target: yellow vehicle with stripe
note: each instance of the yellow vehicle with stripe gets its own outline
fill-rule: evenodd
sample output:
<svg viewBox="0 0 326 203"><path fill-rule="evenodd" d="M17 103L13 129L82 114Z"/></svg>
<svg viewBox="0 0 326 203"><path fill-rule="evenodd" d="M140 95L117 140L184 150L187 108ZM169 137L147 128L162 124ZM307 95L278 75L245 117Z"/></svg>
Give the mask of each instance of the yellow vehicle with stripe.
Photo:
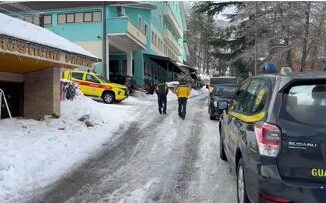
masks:
<svg viewBox="0 0 326 203"><path fill-rule="evenodd" d="M73 70L75 71L65 71L63 74L63 78L74 82L77 83L81 91L82 91L84 95L98 98L103 100L103 102L108 103L120 102L127 98L128 97L127 88L126 86L111 82L99 75L95 73L83 71Z"/></svg>

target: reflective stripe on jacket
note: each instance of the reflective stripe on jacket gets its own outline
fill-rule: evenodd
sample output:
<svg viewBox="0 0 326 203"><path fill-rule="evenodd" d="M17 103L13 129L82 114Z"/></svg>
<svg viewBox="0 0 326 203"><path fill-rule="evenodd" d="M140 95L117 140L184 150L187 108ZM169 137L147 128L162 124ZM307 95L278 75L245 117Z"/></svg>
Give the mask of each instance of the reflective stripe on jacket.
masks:
<svg viewBox="0 0 326 203"><path fill-rule="evenodd" d="M188 86L184 85L179 85L176 89L176 94L178 98L188 98L191 92L191 90Z"/></svg>

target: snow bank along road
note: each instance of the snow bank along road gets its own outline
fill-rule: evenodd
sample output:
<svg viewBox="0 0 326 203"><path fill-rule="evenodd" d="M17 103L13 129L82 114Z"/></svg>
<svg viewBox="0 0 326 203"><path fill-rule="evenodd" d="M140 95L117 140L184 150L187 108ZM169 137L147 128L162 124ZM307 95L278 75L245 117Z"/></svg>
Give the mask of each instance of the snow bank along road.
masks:
<svg viewBox="0 0 326 203"><path fill-rule="evenodd" d="M104 151L96 157L86 163L53 185L42 195L34 198L29 202L151 202L208 202L229 203L236 202L235 181L228 165L219 159L218 122L210 121L207 112L207 94L191 98L188 103L186 120L180 120L177 115L177 101L168 101L168 115L158 115L156 105L151 105L141 110L143 116L136 122L129 123L124 132L113 137Z"/></svg>

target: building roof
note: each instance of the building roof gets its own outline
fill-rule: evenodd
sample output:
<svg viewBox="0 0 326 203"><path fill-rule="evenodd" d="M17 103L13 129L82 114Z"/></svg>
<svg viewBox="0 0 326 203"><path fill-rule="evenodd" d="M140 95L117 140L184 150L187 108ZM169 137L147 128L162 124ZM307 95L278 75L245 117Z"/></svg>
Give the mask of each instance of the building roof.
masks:
<svg viewBox="0 0 326 203"><path fill-rule="evenodd" d="M102 6L106 5L111 6L119 6L134 7L146 9L154 9L157 7L156 6L150 3L143 2L129 1L41 1L43 2L35 1L28 1L24 2L19 2L19 4L31 9L36 10L58 9L63 8L72 8L83 7ZM14 2L7 2L2 4L1 3L0 7L13 11L20 11L20 9L14 6L10 5Z"/></svg>
<svg viewBox="0 0 326 203"><path fill-rule="evenodd" d="M99 61L100 59L79 46L60 36L46 29L30 23L0 13L0 24L5 26L0 26L0 35L3 35L23 40L37 44L44 45L53 48L68 52L70 53L77 54L89 57L95 60L95 61Z"/></svg>

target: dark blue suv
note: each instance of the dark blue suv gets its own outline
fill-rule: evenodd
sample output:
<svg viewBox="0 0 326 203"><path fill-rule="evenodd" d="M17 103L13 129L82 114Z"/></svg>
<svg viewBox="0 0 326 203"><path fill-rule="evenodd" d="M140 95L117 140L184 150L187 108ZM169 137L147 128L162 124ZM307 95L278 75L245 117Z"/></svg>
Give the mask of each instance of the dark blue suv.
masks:
<svg viewBox="0 0 326 203"><path fill-rule="evenodd" d="M237 195L238 203L252 202L257 203L265 202L282 203L292 202L299 203L321 203L326 202L326 73L300 74L291 73L287 75L260 75L244 81L239 88L235 96L222 116L219 124L220 138L220 158L229 161L237 176Z"/></svg>

